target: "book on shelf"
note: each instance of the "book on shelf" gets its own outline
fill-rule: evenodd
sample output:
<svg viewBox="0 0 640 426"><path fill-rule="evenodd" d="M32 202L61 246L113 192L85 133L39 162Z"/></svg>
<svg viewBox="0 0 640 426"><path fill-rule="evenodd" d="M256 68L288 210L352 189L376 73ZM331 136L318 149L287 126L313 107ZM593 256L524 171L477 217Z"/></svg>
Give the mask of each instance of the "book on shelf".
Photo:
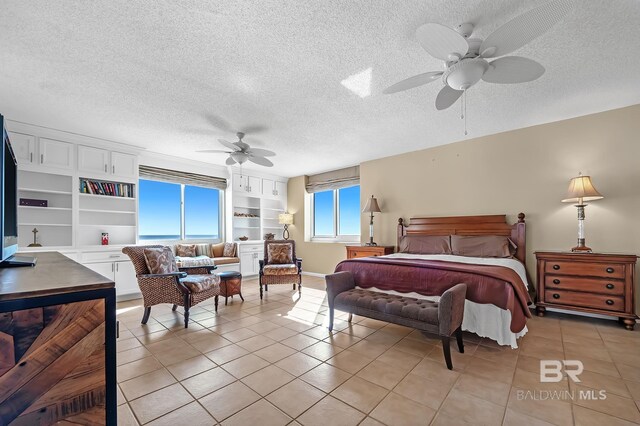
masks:
<svg viewBox="0 0 640 426"><path fill-rule="evenodd" d="M134 196L134 191L133 184L120 183L116 182L110 182L80 178L80 192L86 194L102 195L118 197L133 198Z"/></svg>

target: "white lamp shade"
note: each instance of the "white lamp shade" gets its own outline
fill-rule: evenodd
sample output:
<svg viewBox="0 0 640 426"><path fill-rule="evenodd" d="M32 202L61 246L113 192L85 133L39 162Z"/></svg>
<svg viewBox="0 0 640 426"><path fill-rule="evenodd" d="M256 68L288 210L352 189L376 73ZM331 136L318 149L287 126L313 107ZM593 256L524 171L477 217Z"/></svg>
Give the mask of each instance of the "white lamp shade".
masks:
<svg viewBox="0 0 640 426"><path fill-rule="evenodd" d="M372 196L372 197L368 199L367 203L362 211L362 213L372 213L381 212L381 210L379 206L376 198Z"/></svg>
<svg viewBox="0 0 640 426"><path fill-rule="evenodd" d="M293 218L294 218L293 214L287 213L282 213L278 215L279 224L286 225L293 225Z"/></svg>
<svg viewBox="0 0 640 426"><path fill-rule="evenodd" d="M592 183L590 176L580 175L571 179L568 190L567 198L563 199L562 202L569 203L580 203L598 200L604 198L595 188Z"/></svg>

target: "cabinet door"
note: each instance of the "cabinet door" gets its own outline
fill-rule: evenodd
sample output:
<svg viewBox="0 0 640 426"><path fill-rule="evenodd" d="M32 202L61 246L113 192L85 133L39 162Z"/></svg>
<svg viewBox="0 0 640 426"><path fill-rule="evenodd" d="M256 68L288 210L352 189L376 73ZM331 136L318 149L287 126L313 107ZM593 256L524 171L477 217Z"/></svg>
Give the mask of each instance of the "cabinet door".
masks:
<svg viewBox="0 0 640 426"><path fill-rule="evenodd" d="M260 196L262 190L261 189L261 179L257 177L249 176L248 177L248 191L251 195Z"/></svg>
<svg viewBox="0 0 640 426"><path fill-rule="evenodd" d="M246 175L234 174L233 177L233 191L241 192L245 192L248 191L247 186L248 188L247 181L247 177Z"/></svg>
<svg viewBox="0 0 640 426"><path fill-rule="evenodd" d="M135 270L131 261L122 261L120 262L114 262L115 266L115 276L116 294L120 295L136 293L140 292L136 277Z"/></svg>
<svg viewBox="0 0 640 426"><path fill-rule="evenodd" d="M247 276L245 275L250 275L255 274L254 269L255 271L254 260L254 253L248 252L250 253L240 253L240 264L241 274Z"/></svg>
<svg viewBox="0 0 640 426"><path fill-rule="evenodd" d="M114 262L100 262L98 263L87 263L83 265L97 273L98 273L111 280L115 281L115 267Z"/></svg>
<svg viewBox="0 0 640 426"><path fill-rule="evenodd" d="M137 156L134 155L116 152L111 152L111 174L119 176L125 178L134 179L137 175L138 170L138 165Z"/></svg>
<svg viewBox="0 0 640 426"><path fill-rule="evenodd" d="M74 144L50 139L40 138L39 149L39 163L44 166L51 167L58 169L73 170L73 150Z"/></svg>
<svg viewBox="0 0 640 426"><path fill-rule="evenodd" d="M262 179L262 196L268 198L274 198L275 196L275 190L274 181L270 179Z"/></svg>
<svg viewBox="0 0 640 426"><path fill-rule="evenodd" d="M287 183L285 182L276 181L275 184L275 196L279 198L285 198L286 200L287 192Z"/></svg>
<svg viewBox="0 0 640 426"><path fill-rule="evenodd" d="M85 172L91 175L108 173L109 154L108 150L78 145L78 170L81 172Z"/></svg>
<svg viewBox="0 0 640 426"><path fill-rule="evenodd" d="M21 165L34 163L37 159L35 150L36 146L34 136L18 133L11 132L9 136L12 147L18 163Z"/></svg>

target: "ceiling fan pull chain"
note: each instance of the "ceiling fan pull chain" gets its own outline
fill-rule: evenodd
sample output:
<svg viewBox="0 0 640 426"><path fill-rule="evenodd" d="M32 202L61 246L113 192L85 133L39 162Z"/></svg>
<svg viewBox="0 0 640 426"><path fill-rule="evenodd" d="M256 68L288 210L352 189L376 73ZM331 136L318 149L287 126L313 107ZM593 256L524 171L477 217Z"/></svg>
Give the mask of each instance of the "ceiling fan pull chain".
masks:
<svg viewBox="0 0 640 426"><path fill-rule="evenodd" d="M460 118L463 119L464 119L464 91L462 96L461 103L461 109Z"/></svg>

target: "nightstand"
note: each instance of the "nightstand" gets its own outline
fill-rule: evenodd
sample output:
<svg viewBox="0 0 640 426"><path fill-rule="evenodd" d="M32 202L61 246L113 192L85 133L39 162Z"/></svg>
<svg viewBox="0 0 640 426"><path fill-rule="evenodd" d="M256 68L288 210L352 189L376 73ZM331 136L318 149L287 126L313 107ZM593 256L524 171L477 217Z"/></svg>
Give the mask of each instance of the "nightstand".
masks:
<svg viewBox="0 0 640 426"><path fill-rule="evenodd" d="M618 317L628 330L633 330L637 316L634 307L634 273L637 256L633 255L589 253L553 252L536 252L537 266L537 280L538 300L536 304L538 316L544 316L547 307L591 313Z"/></svg>
<svg viewBox="0 0 640 426"><path fill-rule="evenodd" d="M382 245L375 246L353 245L346 246L347 255L347 259L366 257L379 256L386 255L394 253L395 246L380 246Z"/></svg>

